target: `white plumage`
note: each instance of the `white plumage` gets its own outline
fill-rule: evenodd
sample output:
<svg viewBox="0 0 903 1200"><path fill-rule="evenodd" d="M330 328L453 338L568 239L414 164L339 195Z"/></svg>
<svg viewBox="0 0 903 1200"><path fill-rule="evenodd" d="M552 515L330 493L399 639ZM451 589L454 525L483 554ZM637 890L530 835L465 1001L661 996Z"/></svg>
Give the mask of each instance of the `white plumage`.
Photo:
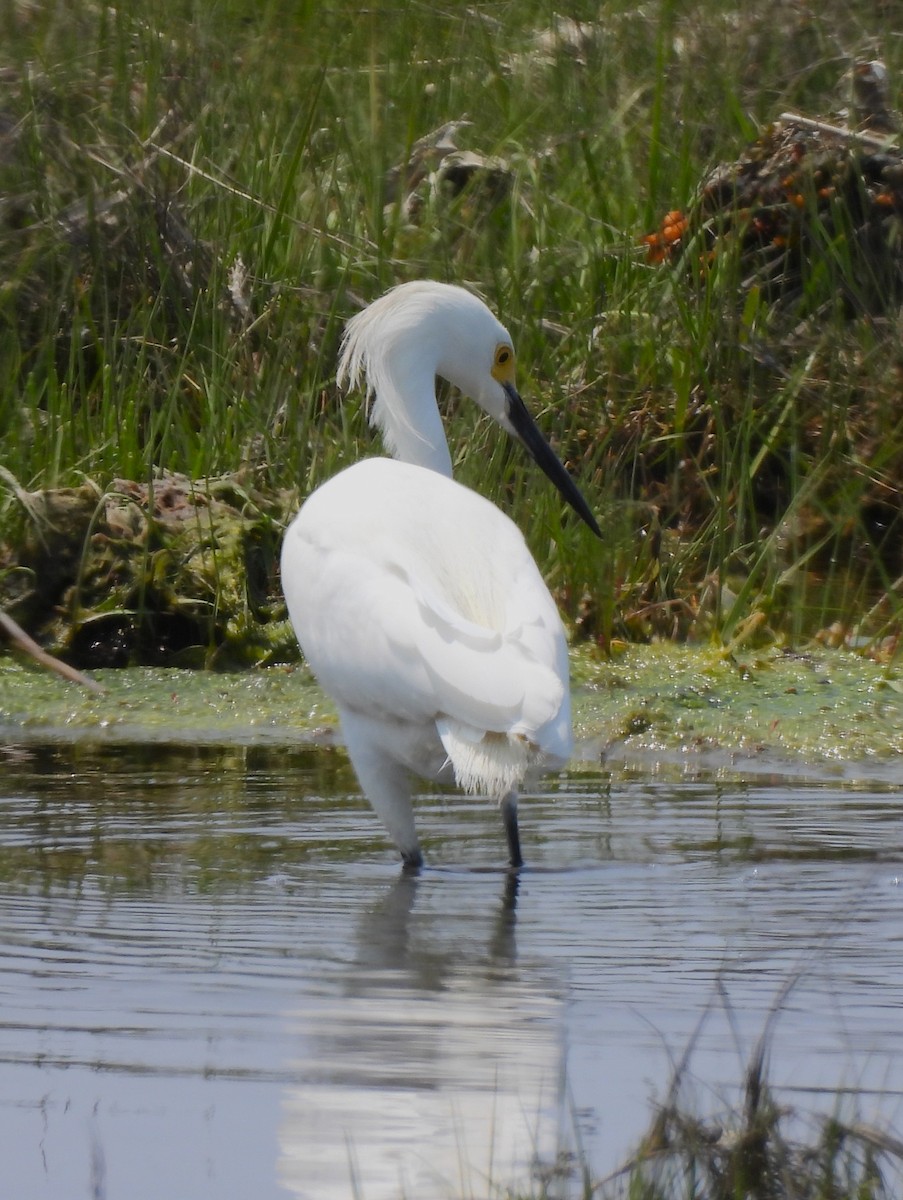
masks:
<svg viewBox="0 0 903 1200"><path fill-rule="evenodd" d="M368 458L334 476L311 495L287 531L282 554L282 582L292 622L311 669L337 706L349 754L364 791L409 866L422 862L411 804L411 773L428 778L452 777L466 791L487 794L501 803L513 866L521 866L516 810L516 792L529 768L561 764L572 752L567 646L558 612L518 528L489 501L451 480L451 462L435 396L437 374L473 398L527 448L596 533L598 529L579 492L528 416L514 386L514 353L509 334L480 300L462 288L420 281L393 289L347 323L339 370L340 385L365 385L372 400L371 416L396 459Z"/></svg>

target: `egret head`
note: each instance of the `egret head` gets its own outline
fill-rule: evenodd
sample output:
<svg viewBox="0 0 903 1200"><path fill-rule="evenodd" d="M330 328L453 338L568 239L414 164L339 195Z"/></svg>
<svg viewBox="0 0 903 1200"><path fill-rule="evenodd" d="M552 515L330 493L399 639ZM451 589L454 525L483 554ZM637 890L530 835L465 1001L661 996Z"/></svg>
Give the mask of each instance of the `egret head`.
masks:
<svg viewBox="0 0 903 1200"><path fill-rule="evenodd" d="M346 326L338 372L339 386L364 385L373 402L370 419L381 426L393 416L393 410L407 409L411 419L420 416L420 405L435 402L435 376L441 376L483 407L490 415L504 423L505 403L504 384L514 384L515 353L510 335L482 301L464 288L431 281L413 281L393 288L352 318Z"/></svg>
<svg viewBox="0 0 903 1200"><path fill-rule="evenodd" d="M351 319L346 327L338 373L339 386L363 384L372 400L371 421L380 427L390 450L401 458L433 466L435 456L450 463L436 407L434 378L438 375L475 401L514 438L522 443L569 504L599 537L601 532L582 495L529 414L517 390L515 380L516 356L510 335L481 299L462 287L429 281L416 281L397 286ZM441 449L437 451L436 438L441 438Z"/></svg>

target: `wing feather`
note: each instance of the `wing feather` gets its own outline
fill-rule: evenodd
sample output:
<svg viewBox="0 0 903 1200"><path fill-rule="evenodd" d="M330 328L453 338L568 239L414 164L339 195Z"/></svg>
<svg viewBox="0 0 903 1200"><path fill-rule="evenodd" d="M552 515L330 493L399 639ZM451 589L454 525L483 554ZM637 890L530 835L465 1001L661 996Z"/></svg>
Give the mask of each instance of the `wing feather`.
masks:
<svg viewBox="0 0 903 1200"><path fill-rule="evenodd" d="M367 460L335 477L309 500L287 534L283 562L283 585L302 648L322 686L344 707L393 719L421 721L446 717L478 730L519 733L532 738L543 725L555 720L566 700L567 676L565 637L554 605L517 528L489 502L436 473L386 460ZM383 463L389 471L373 471L374 463Z"/></svg>

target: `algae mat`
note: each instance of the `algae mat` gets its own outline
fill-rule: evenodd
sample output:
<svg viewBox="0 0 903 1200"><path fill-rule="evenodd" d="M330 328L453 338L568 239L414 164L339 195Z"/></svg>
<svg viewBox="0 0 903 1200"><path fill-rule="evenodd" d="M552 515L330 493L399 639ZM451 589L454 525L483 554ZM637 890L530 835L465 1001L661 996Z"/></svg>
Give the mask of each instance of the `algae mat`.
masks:
<svg viewBox="0 0 903 1200"><path fill-rule="evenodd" d="M580 761L661 770L721 770L734 774L766 771L903 784L903 672L845 651L820 649L811 653L790 653L772 649L734 659L717 649L668 644L627 647L612 659L598 660L582 649L572 655L576 750L574 768L579 771ZM207 745L306 744L340 740L334 710L304 667L272 667L227 674L171 669L104 670L93 675L107 690L98 696L29 666L7 661L0 668L0 737L8 752L18 744L59 741L117 741Z"/></svg>

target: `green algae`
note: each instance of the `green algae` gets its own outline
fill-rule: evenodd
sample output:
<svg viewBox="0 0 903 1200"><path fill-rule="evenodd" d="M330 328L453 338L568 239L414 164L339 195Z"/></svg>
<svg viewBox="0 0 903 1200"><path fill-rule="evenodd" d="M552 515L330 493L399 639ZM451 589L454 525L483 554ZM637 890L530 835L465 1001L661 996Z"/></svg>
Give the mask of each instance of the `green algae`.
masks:
<svg viewBox="0 0 903 1200"><path fill-rule="evenodd" d="M0 736L4 741L107 740L179 744L218 745L310 741L331 737L336 724L334 711L305 668L274 667L245 672L221 673L164 668L105 669L93 672L91 677L102 685L105 693L96 695L56 677L27 667L8 663L0 667Z"/></svg>
<svg viewBox="0 0 903 1200"><path fill-rule="evenodd" d="M899 779L903 773L903 686L896 670L840 649L790 653L771 648L734 658L714 648L665 643L627 647L613 658L600 660L583 648L572 651L576 760L643 764L646 769L679 763L682 769L789 770L814 775ZM335 710L305 667L265 667L238 673L219 673L157 668L97 671L93 675L107 690L99 697L29 666L7 662L0 667L0 733L5 741L102 740L209 744L297 744L338 738Z"/></svg>
<svg viewBox="0 0 903 1200"><path fill-rule="evenodd" d="M592 741L603 758L683 759L762 769L802 769L815 774L885 774L895 778L903 763L903 685L897 671L848 651L820 649L800 654L769 648L734 657L716 648L663 643L647 646L630 646L614 658L596 662L585 652L574 657L575 722L578 741Z"/></svg>

